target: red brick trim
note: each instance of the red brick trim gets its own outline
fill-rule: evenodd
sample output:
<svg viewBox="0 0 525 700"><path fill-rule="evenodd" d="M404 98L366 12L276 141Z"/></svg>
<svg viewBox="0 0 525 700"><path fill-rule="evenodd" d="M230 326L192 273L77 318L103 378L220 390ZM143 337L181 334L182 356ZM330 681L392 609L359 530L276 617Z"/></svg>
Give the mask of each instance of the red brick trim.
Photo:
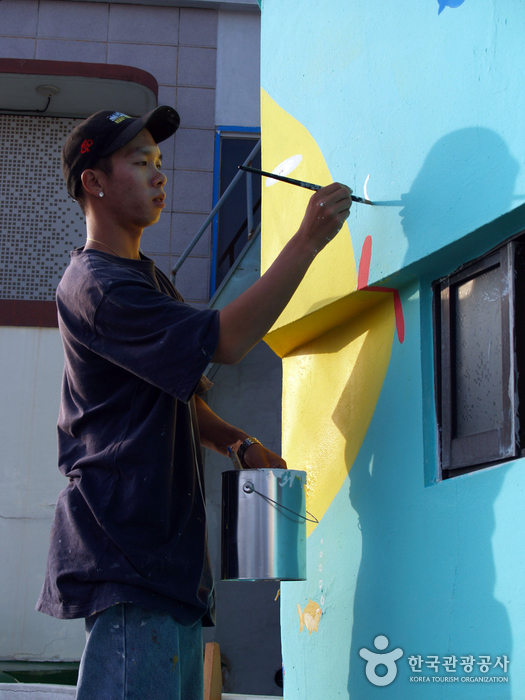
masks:
<svg viewBox="0 0 525 700"><path fill-rule="evenodd" d="M11 300L0 300L0 326L33 327L37 327L58 328L57 312L55 301Z"/></svg>
<svg viewBox="0 0 525 700"><path fill-rule="evenodd" d="M158 84L154 76L144 70L129 66L110 64L40 60L0 58L0 73L24 74L29 75L49 75L121 80L140 84L148 88L158 97Z"/></svg>

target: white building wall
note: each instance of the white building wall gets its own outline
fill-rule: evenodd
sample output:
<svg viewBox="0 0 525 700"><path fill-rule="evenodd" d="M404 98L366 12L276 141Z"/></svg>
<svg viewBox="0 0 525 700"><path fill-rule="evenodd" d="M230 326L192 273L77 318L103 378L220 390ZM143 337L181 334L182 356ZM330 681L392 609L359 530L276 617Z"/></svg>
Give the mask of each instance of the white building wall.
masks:
<svg viewBox="0 0 525 700"><path fill-rule="evenodd" d="M159 224L145 233L144 250L167 273L212 207L214 126L221 125L259 127L259 41L260 15L256 6L247 12L211 2L202 10L195 2L191 8L157 0L158 7L148 3L88 2L65 0L1 0L0 5L0 58L40 59L128 64L151 72L159 83L159 103L176 106L183 122L175 140L163 150L167 174L171 183L168 210ZM0 409L0 659L35 660L79 660L85 641L83 620L59 621L33 610L44 578L50 529L57 496L66 483L57 468L56 430L63 359L61 343L57 329L0 326L0 367L2 386ZM208 298L210 239L205 237L181 270L177 282L186 298L197 305L204 305ZM38 297L28 288L21 296L6 279L0 299L52 300L57 279ZM38 227L30 253L33 262L28 275L37 271L42 250L42 227ZM274 653L264 668L265 683L272 688L271 678L281 662L276 635ZM68 234L62 246L64 255L74 245L82 245L82 225L76 233L68 223L67 231L78 236L72 243ZM60 145L42 149L41 157L58 160ZM76 207L62 191L50 197L57 207L61 196L64 207ZM0 240L14 231L6 215L0 227ZM45 139L53 119L36 118ZM12 220L21 221L16 209L22 199L15 194L12 198ZM20 173L10 184L23 191L29 188ZM213 394L220 404L218 381ZM246 628L254 640L254 626ZM2 117L12 125L15 117ZM249 423L257 434L257 424ZM28 216L28 205L21 208Z"/></svg>
<svg viewBox="0 0 525 700"><path fill-rule="evenodd" d="M48 329L2 327L0 331L0 366L2 374L2 399L0 403L0 549L1 555L0 578L0 658L43 660L79 660L85 640L83 621L60 621L35 611L35 604L41 589L46 564L51 524L58 492L65 486L65 480L57 471L56 424L59 406L63 353L58 330Z"/></svg>
<svg viewBox="0 0 525 700"><path fill-rule="evenodd" d="M220 11L218 19L216 105L215 118L216 124L221 126L232 125L246 127L260 127L260 13Z"/></svg>

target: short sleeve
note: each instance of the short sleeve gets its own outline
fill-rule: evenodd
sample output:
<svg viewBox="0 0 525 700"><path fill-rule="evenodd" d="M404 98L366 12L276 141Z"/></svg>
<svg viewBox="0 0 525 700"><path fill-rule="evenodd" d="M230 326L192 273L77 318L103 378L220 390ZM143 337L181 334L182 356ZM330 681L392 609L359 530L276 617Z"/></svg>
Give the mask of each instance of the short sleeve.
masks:
<svg viewBox="0 0 525 700"><path fill-rule="evenodd" d="M147 284L134 281L120 281L107 289L96 311L94 322L95 333L89 348L103 357L185 402L189 400L199 385L202 373L208 365L218 343L219 327L219 311L207 309L200 310L169 296Z"/></svg>

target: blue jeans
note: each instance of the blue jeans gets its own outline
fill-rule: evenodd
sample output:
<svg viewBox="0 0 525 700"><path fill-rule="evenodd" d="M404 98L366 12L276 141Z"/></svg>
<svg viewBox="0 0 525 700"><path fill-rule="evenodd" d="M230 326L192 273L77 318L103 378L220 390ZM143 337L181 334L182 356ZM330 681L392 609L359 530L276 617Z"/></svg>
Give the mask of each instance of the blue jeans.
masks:
<svg viewBox="0 0 525 700"><path fill-rule="evenodd" d="M185 627L176 622L171 615L151 612L130 604L118 604L86 619L86 646L81 660L76 700L203 700L203 672L202 627L200 622L192 627Z"/></svg>

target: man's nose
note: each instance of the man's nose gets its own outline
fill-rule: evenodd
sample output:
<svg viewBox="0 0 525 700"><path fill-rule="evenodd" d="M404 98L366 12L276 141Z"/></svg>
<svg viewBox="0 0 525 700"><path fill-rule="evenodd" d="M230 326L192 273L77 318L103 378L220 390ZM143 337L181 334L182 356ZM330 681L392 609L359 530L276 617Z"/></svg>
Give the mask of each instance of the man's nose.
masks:
<svg viewBox="0 0 525 700"><path fill-rule="evenodd" d="M156 186L163 186L167 181L167 177L163 171L157 170L154 176L154 181Z"/></svg>

